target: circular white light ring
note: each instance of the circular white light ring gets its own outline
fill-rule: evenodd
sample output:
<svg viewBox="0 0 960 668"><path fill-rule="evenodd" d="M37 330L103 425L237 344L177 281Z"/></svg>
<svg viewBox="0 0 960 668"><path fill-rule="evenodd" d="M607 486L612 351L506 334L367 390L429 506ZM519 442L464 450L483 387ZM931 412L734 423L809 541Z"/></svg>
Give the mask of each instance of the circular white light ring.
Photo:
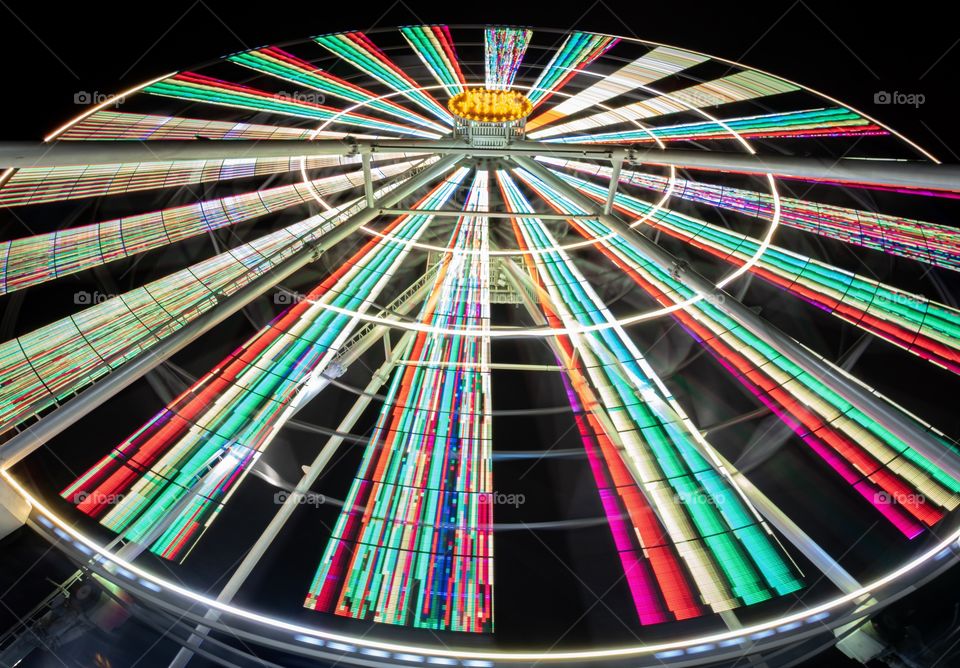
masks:
<svg viewBox="0 0 960 668"><path fill-rule="evenodd" d="M739 639L748 640L752 635L773 631L784 625L800 622L848 604L867 605L861 598L870 599L874 592L901 579L951 548L955 548L960 540L960 528L955 529L950 535L916 557L890 572L845 594L797 612L787 614L769 621L756 623L736 629L713 633L683 640L602 649L548 651L495 651L485 652L472 649L420 646L380 640L323 630L319 628L290 622L217 600L156 575L126 560L75 529L37 499L11 475L7 469L0 474L20 496L53 525L76 542L121 568L149 583L191 600L209 609L214 609L246 621L286 632L330 641L352 643L360 647L396 652L455 658L460 660L548 662L581 661L628 658L684 649L701 645Z"/></svg>
<svg viewBox="0 0 960 668"><path fill-rule="evenodd" d="M389 234L383 234L364 225L359 229L368 234L400 245L412 247L421 250L446 254L452 253L470 255L483 253L484 251L469 249L461 251L411 240L400 240ZM377 97L365 102L357 103L345 109L323 123L314 130L311 139L333 123L342 115L363 108L373 101L391 98L412 91L423 91L452 88L454 85L439 84L412 88L407 88ZM676 166L669 166L670 175L667 189L659 200L648 213L630 224L631 228L641 224L660 211L673 192L676 180ZM513 249L512 250L488 251L487 255L508 257L548 253L554 250L527 249L527 250ZM601 238L572 243L559 246L559 250L569 250L595 245L616 236L615 232ZM301 156L301 174L304 184L322 206L326 206L315 193L316 189L308 177L305 166L305 156ZM625 119L639 129L647 133L660 149L666 148L662 141L651 132L649 128L635 119ZM525 85L513 86L528 91L537 90L549 91L549 89ZM600 102L596 106L612 112L617 111ZM721 121L718 121L738 139L744 140ZM557 95L572 97L570 93L555 91ZM574 68L563 68L570 72ZM747 145L748 151L753 150ZM774 192L773 197L778 197Z"/></svg>
<svg viewBox="0 0 960 668"><path fill-rule="evenodd" d="M715 118L702 109L691 107L684 101L663 93L648 85L636 85L635 89L643 89L657 96L666 97L722 127L751 154L757 153L745 139L720 119ZM438 89L448 90L452 85L439 84L427 86L406 88L348 107L323 123L315 129L311 139L335 122L342 115L365 107L372 101L391 98L412 91L426 91ZM364 225L359 229L370 235L402 245L430 252L465 254L479 254L485 252L474 249L455 251L443 246L438 246L411 240L400 240L389 234L383 234ZM642 224L661 211L674 192L676 181L676 167L670 165L668 186L661 198L652 206L651 210L630 224L631 228ZM608 235L594 239L560 245L554 248L564 251L596 245L619 235L613 232ZM555 250L526 249L514 249L488 252L489 256L502 256L506 257L545 254ZM622 120L647 133L659 149L666 149L665 144L655 135L647 125L634 118L623 118ZM765 239L772 239L774 229L779 225L779 195L775 188L770 188L775 207L775 214ZM306 174L305 157L301 155L301 173L304 184L312 194L317 191ZM758 248L758 252L748 263L748 268L756 262L769 245L769 240ZM528 91L549 89L527 85L518 84L513 87ZM606 76L583 70L563 69L604 79ZM615 115L619 111L603 103L593 105ZM573 94L558 90L554 94L570 98ZM539 142L546 146L554 145L560 148L563 144L552 142ZM316 200L324 205L317 195Z"/></svg>
<svg viewBox="0 0 960 668"><path fill-rule="evenodd" d="M955 547L960 536L960 528L934 547L889 573L854 591L819 605L814 609L732 631L681 641L651 645L576 652L488 653L450 650L372 641L362 637L346 636L297 625L219 602L158 577L125 561L72 528L31 495L6 470L0 473L33 508L80 543L114 563L127 568L155 585L160 585L212 608L258 623L289 632L298 632L307 637L339 639L365 647L467 659L517 661L563 661L629 657L688 648L706 643L740 639L747 640L751 634L769 632L784 624L806 619L842 606L900 579L945 551ZM746 67L737 62L687 50L742 69L760 72L787 82L860 115L883 128L933 162L939 164L939 160L926 150L882 122L819 91L758 69ZM97 109L92 109L82 112L46 138L51 141ZM669 45L620 36L621 40L653 46ZM128 91L127 95L135 93L158 79L144 83ZM7 177L14 170L6 170L2 176Z"/></svg>
<svg viewBox="0 0 960 668"><path fill-rule="evenodd" d="M318 304L323 308L367 322L401 330L448 336L511 338L558 336L571 336L618 327L625 327L655 319L686 308L708 297L708 295L695 292L694 296L669 306L598 324L569 327L455 329L417 323L405 322L324 304ZM756 252L752 257L715 284L714 289L719 290L746 273L756 264L769 247L780 222L781 208L779 193L772 175L768 172L766 176L774 206L774 213L766 233L759 241ZM651 92L664 96L711 121L720 125L751 154L757 153L748 142L722 120L714 117L702 110L694 108L668 94L663 94L648 86L641 86ZM629 226L633 227L640 224L659 211L674 189L676 171L672 166L669 188L653 210ZM424 91L449 88L449 85L438 84L424 87L412 87L380 96L375 100L386 99L412 91ZM320 125L313 133L321 132L343 114L365 107L368 102L354 104ZM619 235L615 232L579 245L594 245ZM366 231L399 244L419 245L387 235ZM305 167L305 156L301 156L303 183L313 192ZM442 252L460 254L482 253L485 251L463 250L452 251L443 247ZM661 149L666 147L647 128L633 121L641 129L651 135ZM539 252L543 253L563 250L559 245ZM534 87L518 85L528 91ZM607 110L615 111L601 104Z"/></svg>
<svg viewBox="0 0 960 668"><path fill-rule="evenodd" d="M771 73L742 65L737 62L694 51L684 49L688 53L697 54L716 61L726 63L746 71L756 71L792 84L805 91L828 100L840 106L855 112L888 131L934 162L940 164L933 155L899 133L866 114L814 89ZM775 203L774 222L758 248L758 253L754 255L753 261L743 265L715 285L716 289L721 289L750 269L759 257L771 243L773 233L779 224L780 210L779 195L771 174L766 173ZM606 329L616 325L627 326L669 314L704 299L707 295L698 295L690 299L653 312L652 316L648 314L641 314L631 317L622 319L615 323L581 328L576 328L575 332L585 332ZM732 135L751 153L755 153L749 143L722 121L714 118L702 110L698 109L691 110L721 125ZM50 139L60 134L70 127L95 111L95 109L85 111L50 135ZM670 46L662 43L642 40L630 37L614 36L621 40L656 47L661 46L665 47ZM304 181L313 194L315 189L309 184L305 170L305 156L301 156L301 170ZM469 336L485 335L470 331L448 330L443 333ZM417 329L411 326L395 325L388 321L384 321L379 324L400 329ZM154 79L130 89L134 93L160 79ZM340 112L335 118L349 111L363 106L367 103L361 103ZM312 133L314 137L325 127L331 123L332 119L324 123ZM583 69L578 72L602 78L604 76ZM423 90L449 87L445 85L436 85L416 89ZM531 329L519 334L519 336L536 336ZM375 98L380 99L392 97L401 93L402 91ZM206 63L210 65L223 62L221 59ZM560 334L570 333L565 330L553 330ZM328 210L325 202L318 198L319 203ZM671 172L671 185L668 192L672 192L673 172ZM648 128L638 124L639 128L649 132ZM544 335L550 335L550 331L543 329ZM362 314L355 314L361 319L366 319ZM556 91L561 94L569 96L571 94ZM662 142L654 138L662 148ZM665 194L660 203L667 199ZM680 104L687 106L681 99ZM498 336L510 336L505 333ZM528 90L533 87L525 86Z"/></svg>

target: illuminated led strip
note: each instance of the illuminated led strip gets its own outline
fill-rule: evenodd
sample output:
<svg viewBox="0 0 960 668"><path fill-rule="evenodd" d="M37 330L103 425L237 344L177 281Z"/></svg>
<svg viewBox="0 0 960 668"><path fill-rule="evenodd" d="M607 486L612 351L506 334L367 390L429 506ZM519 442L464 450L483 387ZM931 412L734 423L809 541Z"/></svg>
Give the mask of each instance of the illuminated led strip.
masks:
<svg viewBox="0 0 960 668"><path fill-rule="evenodd" d="M360 170L316 179L307 184L298 183L189 204L0 243L0 294L6 294L96 266L184 240L209 231L251 220L257 217L314 201L314 194L328 195L363 185L363 174ZM374 181L401 174L415 166L415 161L403 161L370 170ZM383 159L398 158L400 154L384 155Z"/></svg>
<svg viewBox="0 0 960 668"><path fill-rule="evenodd" d="M612 98L625 94L631 91L709 60L708 56L688 52L670 47L659 46L643 56L613 73L603 77L585 89L566 99L527 122L526 127L528 132L593 106L601 104Z"/></svg>
<svg viewBox="0 0 960 668"><path fill-rule="evenodd" d="M866 248L919 261L941 268L960 271L960 231L956 228L928 222L798 199L780 197L780 222L790 227ZM743 213L751 217L772 219L774 207L771 197L767 194L754 191L676 178L672 194L681 198ZM669 179L660 176L625 170L621 172L621 182L642 187L661 193L668 189ZM543 162L609 178L611 169L587 163L543 158Z"/></svg>
<svg viewBox="0 0 960 668"><path fill-rule="evenodd" d="M422 87L396 64L362 32L350 32L313 37L315 41L342 59L404 96L447 125L452 125L452 118L444 107L437 102L429 93L418 89Z"/></svg>
<svg viewBox="0 0 960 668"><path fill-rule="evenodd" d="M723 124L715 122L700 122L658 127L563 137L550 140L562 143L581 142L604 143L631 142L653 142L655 138L667 141L696 141L716 139L736 139L731 130L741 137L750 139L888 135L887 131L852 111L842 108L833 108L761 115L725 120Z"/></svg>
<svg viewBox="0 0 960 668"><path fill-rule="evenodd" d="M830 313L955 373L960 373L960 311L917 294L898 289L797 253L771 245L749 271ZM740 266L758 251L758 242L751 237L669 210L654 212L652 205L624 193L616 193L615 208L632 215L648 216L647 223L714 256ZM606 201L608 188L559 172L560 177L598 201Z"/></svg>
<svg viewBox="0 0 960 668"><path fill-rule="evenodd" d="M314 216L232 249L121 295L86 295L87 301L99 303L0 345L0 433L6 432L19 423L72 394L162 340L216 305L221 298L232 294L326 233L363 207L363 199L358 199L320 215ZM379 192L383 194L400 184L391 184Z"/></svg>
<svg viewBox="0 0 960 668"><path fill-rule="evenodd" d="M360 156L350 156L317 156L286 158L252 158L124 163L43 168L24 168L16 171L4 187L0 187L0 206L13 207L176 187L196 184L257 177L281 173L360 164ZM392 154L396 156L411 154Z"/></svg>
<svg viewBox="0 0 960 668"><path fill-rule="evenodd" d="M685 111L750 100L800 90L796 85L772 76L753 71L742 71L719 79L699 84L668 94L660 95L615 109L529 133L531 139L541 139L569 133L588 131L607 126Z"/></svg>
<svg viewBox="0 0 960 668"><path fill-rule="evenodd" d="M821 383L794 363L783 351L764 340L747 326L733 320L714 304L705 299L673 312L673 316L763 403L769 407L831 467L878 511L907 536L914 537L960 504L960 483L894 435L882 424L871 419L854 407L840 394ZM633 248L602 223L571 219L570 223L584 237L597 239L599 249L662 305L668 306L692 297L693 291ZM518 175L550 203L555 196L547 186L531 175L519 170ZM946 449L951 447L942 435L901 408L877 395L893 410L898 410L941 439ZM823 364L833 366L825 358Z"/></svg>
<svg viewBox="0 0 960 668"><path fill-rule="evenodd" d="M325 94L362 105L371 110L375 110L401 119L407 122L427 128L431 131L433 138L446 133L446 128L420 115L405 109L389 99L380 99L376 94L329 73L296 56L277 47L266 47L229 56L228 60L253 70L269 74L282 80L302 85Z"/></svg>
<svg viewBox="0 0 960 668"><path fill-rule="evenodd" d="M581 435L598 427L597 435L604 439L605 475L594 469L602 500L625 506L643 554L651 554L650 560L623 562L634 596L641 623L656 623L704 615L700 600L716 612L758 602L799 589L803 585L782 550L719 465L706 459L703 439L645 359L596 294L539 219L514 219L519 245L557 250L525 257L548 293L557 317L567 326L605 321L615 326L568 341L569 358L579 357L574 366L566 362L578 403L609 414L610 428L604 430L594 416L590 427L580 421ZM534 212L508 174L497 173L511 211ZM623 529L622 521L610 516L612 530ZM616 483L608 484L613 471L617 472ZM620 557L638 556L633 549ZM593 389L586 384L584 371Z"/></svg>
<svg viewBox="0 0 960 668"><path fill-rule="evenodd" d="M79 508L128 540L149 541L151 550L168 559L184 559L293 411L314 394L330 361L359 321L323 308L326 303L371 306L408 254L408 248L397 243L372 239L297 304L288 309L64 491L62 496L77 503ZM461 168L418 203L415 208L434 209L444 205L469 171ZM417 237L426 229L432 217L417 215L400 217L388 227L401 238ZM170 522L171 511L182 508Z"/></svg>
<svg viewBox="0 0 960 668"><path fill-rule="evenodd" d="M527 96L535 108L553 95L555 91L563 87L580 71L615 45L620 39L604 35L575 31L568 35L561 46L541 73L531 88Z"/></svg>
<svg viewBox="0 0 960 668"><path fill-rule="evenodd" d="M309 139L313 131L309 128L302 128L210 120L101 110L68 128L58 139L65 140L129 139L134 140L194 140L198 138L215 139L233 139L254 140L258 139L297 140ZM347 133L330 133L341 137Z"/></svg>
<svg viewBox="0 0 960 668"><path fill-rule="evenodd" d="M527 49L532 32L528 29L505 27L489 27L484 30L485 60L485 88L492 90L509 90L512 86L518 70Z"/></svg>
<svg viewBox="0 0 960 668"><path fill-rule="evenodd" d="M443 86L447 95L453 96L463 91L466 81L461 69L449 28L444 25L428 25L424 26L408 26L400 29L407 41L433 75L437 82Z"/></svg>
<svg viewBox="0 0 960 668"><path fill-rule="evenodd" d="M401 134L432 138L435 134L419 129L379 119L354 112L345 112L332 107L273 93L195 73L180 73L144 88L144 92L162 96L195 101L216 105L255 111L268 112L294 117L326 121Z"/></svg>
<svg viewBox="0 0 960 668"><path fill-rule="evenodd" d="M345 616L430 629L478 632L493 631L492 594L493 576L491 410L488 338L418 334L407 357L413 364L400 366L394 374L375 429L308 594L305 607ZM487 218L460 218L430 298L421 311L420 321L470 328L489 328L489 256L485 253L465 253L457 251L488 248ZM487 172L479 171L465 203L468 210L487 210Z"/></svg>

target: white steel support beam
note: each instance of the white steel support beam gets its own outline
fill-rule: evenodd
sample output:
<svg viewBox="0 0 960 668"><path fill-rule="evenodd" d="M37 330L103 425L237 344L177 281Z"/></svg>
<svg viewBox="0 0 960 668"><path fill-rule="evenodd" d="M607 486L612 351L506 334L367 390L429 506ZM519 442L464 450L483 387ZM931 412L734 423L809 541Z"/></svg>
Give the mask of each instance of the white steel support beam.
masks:
<svg viewBox="0 0 960 668"><path fill-rule="evenodd" d="M373 181L371 170L371 154L365 151L361 156L362 167L364 182L364 191L366 206L372 209L375 205Z"/></svg>
<svg viewBox="0 0 960 668"><path fill-rule="evenodd" d="M620 158L632 165L644 164L757 174L771 174L794 178L884 186L960 191L960 166L905 160L828 159L697 150L623 147L593 144L559 143L517 140L504 147L490 148L473 147L461 139L416 140L412 139L356 140L348 137L342 140L263 140L253 141L219 140L197 141L162 140L137 142L119 140L39 142L0 142L0 168L19 168L163 161L314 156L321 155L354 155L375 152L414 152L496 157L513 156L547 156L571 159L590 159L610 162Z"/></svg>
<svg viewBox="0 0 960 668"><path fill-rule="evenodd" d="M612 165L612 171L610 179L610 184L607 197L603 209L604 214L612 214L616 195L619 184L619 179L624 160L623 155L618 155L613 158Z"/></svg>

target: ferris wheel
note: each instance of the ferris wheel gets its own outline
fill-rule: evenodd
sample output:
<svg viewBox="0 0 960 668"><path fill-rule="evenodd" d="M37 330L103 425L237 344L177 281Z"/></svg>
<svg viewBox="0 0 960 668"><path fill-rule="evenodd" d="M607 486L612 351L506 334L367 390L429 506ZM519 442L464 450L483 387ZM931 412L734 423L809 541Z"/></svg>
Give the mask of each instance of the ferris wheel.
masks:
<svg viewBox="0 0 960 668"><path fill-rule="evenodd" d="M836 643L863 659L878 646L868 621L885 606L956 562L960 460L947 396L960 370L960 313L952 296L960 263L960 234L946 216L960 189L957 172L876 119L794 81L690 50L612 35L522 27L428 25L331 34L239 52L105 98L37 144L0 144L0 214L9 231L0 243L0 292L13 333L0 347L0 471L10 515L46 536L108 590L114 606L170 633L183 646L170 665L201 657L228 665L299 665L307 659L362 665L720 665L750 654L772 665L790 665ZM890 373L860 373L863 354L883 361Z"/></svg>

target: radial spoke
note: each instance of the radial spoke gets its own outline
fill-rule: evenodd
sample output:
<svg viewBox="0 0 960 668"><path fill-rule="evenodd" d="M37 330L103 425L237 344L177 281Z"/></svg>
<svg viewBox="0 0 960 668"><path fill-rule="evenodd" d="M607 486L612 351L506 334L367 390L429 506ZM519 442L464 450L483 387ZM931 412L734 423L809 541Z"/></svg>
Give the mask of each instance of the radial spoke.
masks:
<svg viewBox="0 0 960 668"><path fill-rule="evenodd" d="M708 60L709 57L663 46L655 48L648 53L609 75L602 77L585 89L562 101L552 108L528 121L527 128L529 132L593 106L602 104L608 100L620 96L665 77L670 76Z"/></svg>
<svg viewBox="0 0 960 668"><path fill-rule="evenodd" d="M182 72L146 87L144 92L156 95L242 109L268 112L305 119L328 121L341 125L354 125L370 130L380 130L399 134L426 137L436 137L435 133L379 119L356 112L339 110L335 108L309 101L290 98L196 73Z"/></svg>
<svg viewBox="0 0 960 668"><path fill-rule="evenodd" d="M769 599L772 595L788 593L802 587L796 572L719 466L707 459L705 442L632 341L619 326L573 339L561 339L562 359L568 371L573 405L596 480L642 624L695 617L705 613L701 599L715 612ZM554 251L526 257L550 296L547 319L591 325L599 321L615 322L601 300L539 220L519 217L514 224L519 243ZM497 174L513 211L533 212L505 171ZM575 348L580 358L572 362Z"/></svg>
<svg viewBox="0 0 960 668"><path fill-rule="evenodd" d="M565 40L531 87L528 97L533 104L534 108L546 101L557 91L562 89L577 73L602 55L616 44L618 40L612 37L582 32L572 32Z"/></svg>
<svg viewBox="0 0 960 668"><path fill-rule="evenodd" d="M548 141L560 143L586 142L609 143L640 143L657 141L696 141L724 139L802 138L824 136L881 136L889 133L869 120L849 110L841 108L817 109L734 118L721 121L697 122L600 133L592 133L563 137L553 137Z"/></svg>
<svg viewBox="0 0 960 668"><path fill-rule="evenodd" d="M772 76L752 71L743 71L712 81L695 85L672 93L657 96L621 107L532 132L528 135L534 139L552 138L559 135L590 130L615 124L646 119L668 114L757 99L799 90L799 87Z"/></svg>
<svg viewBox="0 0 960 668"><path fill-rule="evenodd" d="M306 398L314 396L339 348L349 339L360 320L326 309L327 302L343 307L359 304L361 310L368 308L392 279L410 250L408 246L380 238L370 241L326 279L193 386L62 493L65 498L75 500L81 510L133 542L157 534L149 549L169 559L179 559L186 555L212 521L223 504L277 434L278 428ZM416 215L396 219L387 229L402 239L417 238L429 224L430 216ZM451 196L468 171L462 168L419 201L426 209L441 204ZM195 497L172 519L166 511L189 493ZM156 533L156 526L166 522L163 532Z"/></svg>
<svg viewBox="0 0 960 668"><path fill-rule="evenodd" d="M75 314L0 345L0 433L6 432L27 418L69 396L142 354L215 307L224 299L260 277L275 271L293 257L300 258L301 266L316 258L319 251L341 240L376 216L376 211L366 209L359 199L328 212L303 220L123 294L108 299ZM434 166L420 177L381 188L380 198L397 202L406 189L449 169L451 160L437 162ZM7 442L0 453L14 452L21 456L24 449L34 448L43 442L32 428L13 439L24 439L15 447Z"/></svg>
<svg viewBox="0 0 960 668"><path fill-rule="evenodd" d="M451 97L463 91L466 80L461 69L455 46L448 27L441 25L432 26L411 26L400 28L408 43L414 50L439 84L444 87L446 94Z"/></svg>
<svg viewBox="0 0 960 668"><path fill-rule="evenodd" d="M265 73L285 81L302 85L325 94L368 107L379 112L400 118L408 123L425 127L437 135L446 133L446 128L422 116L404 108L389 99L382 99L372 92L322 70L288 52L276 47L267 47L230 56L228 60L256 71Z"/></svg>
<svg viewBox="0 0 960 668"><path fill-rule="evenodd" d="M421 628L477 632L493 630L493 606L491 406L488 338L419 333L407 357L412 364L397 369L359 470L304 604L309 608L393 624L405 624ZM450 241L450 252L435 282L432 296L424 305L419 320L441 326L484 329L489 327L489 266L487 222L483 217L461 218ZM478 171L466 203L466 209L487 209L487 172Z"/></svg>
<svg viewBox="0 0 960 668"><path fill-rule="evenodd" d="M772 245L761 251L759 240L668 209L655 210L652 205L624 193L615 196L615 207L628 215L644 216L646 224L736 266L741 266L760 252L759 260L749 270L772 284L858 327L956 373L960 373L960 311L917 294L902 290L795 252ZM608 189L561 172L560 177L598 201L603 201Z"/></svg>
<svg viewBox="0 0 960 668"><path fill-rule="evenodd" d="M319 178L311 181L249 192L63 230L41 235L0 243L0 294L8 293L191 238L210 231L247 222L262 216L313 202L318 195L323 197L351 189L363 183L363 172L355 171ZM406 160L377 168L372 176L377 181L403 174L420 162ZM384 160L403 157L399 154L379 156Z"/></svg>
<svg viewBox="0 0 960 668"><path fill-rule="evenodd" d="M865 414L846 396L803 369L791 352L782 348L749 323L735 320L713 299L700 299L671 315L762 401L771 407L817 454L878 511L905 534L912 537L941 519L960 504L960 482L942 469L943 458L955 456L953 448L937 431L931 433L941 452L940 459L930 459L893 433L890 425ZM600 250L661 305L671 306L694 297L696 293L679 278L651 261L602 222L573 220L569 223L584 237L597 239ZM519 170L518 175L546 199L555 203L561 195L532 175ZM913 421L918 433L931 431L893 403L879 397L875 400L899 412L901 419ZM820 361L825 368L833 367L827 360Z"/></svg>
<svg viewBox="0 0 960 668"><path fill-rule="evenodd" d="M405 97L448 126L452 124L452 120L446 109L442 106L412 78L369 39L363 32L352 32L315 37L315 41L336 55Z"/></svg>

